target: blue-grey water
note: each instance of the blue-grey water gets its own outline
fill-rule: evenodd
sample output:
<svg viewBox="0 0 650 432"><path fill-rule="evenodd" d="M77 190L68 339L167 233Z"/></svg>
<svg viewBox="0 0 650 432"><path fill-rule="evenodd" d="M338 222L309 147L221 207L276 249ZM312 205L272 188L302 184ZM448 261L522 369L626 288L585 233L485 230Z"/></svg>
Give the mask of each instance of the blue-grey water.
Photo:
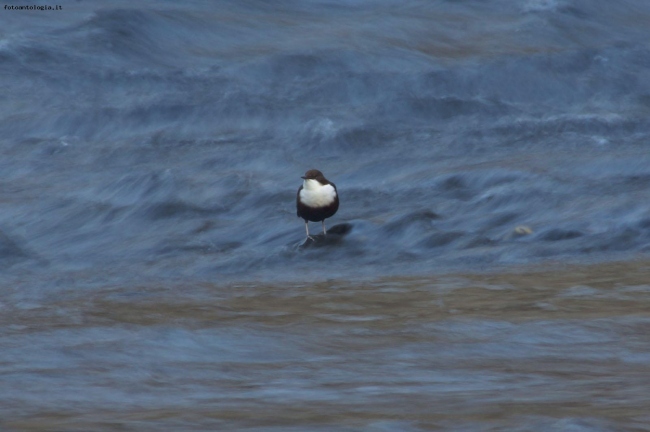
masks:
<svg viewBox="0 0 650 432"><path fill-rule="evenodd" d="M650 3L643 0L496 0L428 1L406 0L68 1L37 1L0 4L0 431L425 431L649 431L650 422ZM304 223L295 215L295 196L305 170L318 168L337 185L342 206L327 226L345 225L349 233L305 244ZM20 6L57 6L60 10L21 10Z"/></svg>

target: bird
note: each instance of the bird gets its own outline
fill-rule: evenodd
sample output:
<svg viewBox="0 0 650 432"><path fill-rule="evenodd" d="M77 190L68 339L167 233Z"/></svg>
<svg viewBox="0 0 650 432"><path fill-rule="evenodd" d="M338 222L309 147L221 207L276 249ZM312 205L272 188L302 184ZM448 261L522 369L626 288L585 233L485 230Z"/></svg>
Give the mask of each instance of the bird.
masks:
<svg viewBox="0 0 650 432"><path fill-rule="evenodd" d="M339 199L337 189L335 184L326 179L321 171L314 169L310 169L302 176L303 184L298 190L297 195L297 217L304 219L307 238L313 240L309 233L308 221L317 222L322 220L323 235L326 235L325 219L333 216L337 211L339 207Z"/></svg>

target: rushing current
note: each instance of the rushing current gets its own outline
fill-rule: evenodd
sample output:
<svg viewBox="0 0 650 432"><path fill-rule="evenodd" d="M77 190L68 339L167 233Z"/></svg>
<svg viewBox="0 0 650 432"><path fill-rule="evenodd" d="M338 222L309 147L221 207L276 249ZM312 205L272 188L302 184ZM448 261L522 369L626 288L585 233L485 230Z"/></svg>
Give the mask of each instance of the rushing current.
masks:
<svg viewBox="0 0 650 432"><path fill-rule="evenodd" d="M0 430L15 431L331 431L650 430L650 3L643 0L470 0L448 1L388 0L59 1L37 1L0 4ZM341 208L328 222L329 237L305 242L304 222L296 216L296 191L306 170L319 169L338 187Z"/></svg>

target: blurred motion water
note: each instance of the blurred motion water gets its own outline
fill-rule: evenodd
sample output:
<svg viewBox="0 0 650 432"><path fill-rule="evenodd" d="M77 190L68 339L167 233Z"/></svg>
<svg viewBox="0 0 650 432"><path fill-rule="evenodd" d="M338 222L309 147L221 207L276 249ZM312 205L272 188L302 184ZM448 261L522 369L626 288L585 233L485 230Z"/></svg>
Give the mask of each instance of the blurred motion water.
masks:
<svg viewBox="0 0 650 432"><path fill-rule="evenodd" d="M0 425L7 430L506 430L650 430L648 386L648 253L650 249L650 3L642 1L568 0L423 1L365 0L131 2L86 0L62 3L62 10L0 10L0 301ZM342 205L328 225L349 224L350 232L333 242L303 248L304 226L295 214L295 194L305 170L320 168L338 187Z"/></svg>

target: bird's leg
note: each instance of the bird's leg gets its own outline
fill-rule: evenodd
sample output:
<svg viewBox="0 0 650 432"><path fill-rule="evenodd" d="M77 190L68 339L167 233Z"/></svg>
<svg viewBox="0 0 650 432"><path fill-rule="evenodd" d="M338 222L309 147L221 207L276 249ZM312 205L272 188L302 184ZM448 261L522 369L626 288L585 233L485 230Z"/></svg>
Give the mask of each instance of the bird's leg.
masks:
<svg viewBox="0 0 650 432"><path fill-rule="evenodd" d="M305 224L307 239L315 240L309 235L308 222L309 221L305 221Z"/></svg>
<svg viewBox="0 0 650 432"><path fill-rule="evenodd" d="M323 231L323 235L326 235L326 231L325 222L323 219L322 223Z"/></svg>

